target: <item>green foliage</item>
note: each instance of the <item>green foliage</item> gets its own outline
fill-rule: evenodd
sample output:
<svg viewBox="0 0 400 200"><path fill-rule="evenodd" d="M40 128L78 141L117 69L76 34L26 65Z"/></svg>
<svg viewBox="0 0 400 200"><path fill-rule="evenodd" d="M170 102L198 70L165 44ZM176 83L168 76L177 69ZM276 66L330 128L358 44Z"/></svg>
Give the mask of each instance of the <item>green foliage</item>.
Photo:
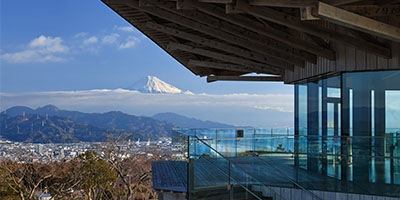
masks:
<svg viewBox="0 0 400 200"><path fill-rule="evenodd" d="M78 158L82 163L74 169L71 170L78 170L81 172L82 182L82 188L88 196L95 197L97 194L98 198L105 197L113 193L113 184L117 179L117 174L106 161L102 159L98 156L96 152L90 151L86 151L85 153L80 155Z"/></svg>

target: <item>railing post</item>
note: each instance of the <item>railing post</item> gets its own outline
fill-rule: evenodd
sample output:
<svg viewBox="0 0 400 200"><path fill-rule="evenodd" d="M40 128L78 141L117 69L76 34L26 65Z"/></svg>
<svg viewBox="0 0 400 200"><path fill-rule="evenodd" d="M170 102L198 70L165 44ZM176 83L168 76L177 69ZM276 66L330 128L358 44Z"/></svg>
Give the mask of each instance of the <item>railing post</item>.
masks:
<svg viewBox="0 0 400 200"><path fill-rule="evenodd" d="M286 143L287 143L286 148L286 152L289 152L289 128L286 128L287 132Z"/></svg>
<svg viewBox="0 0 400 200"><path fill-rule="evenodd" d="M229 199L232 200L234 199L234 192L233 187L230 180L231 180L231 164L229 159L228 161L228 183L229 195Z"/></svg>
<svg viewBox="0 0 400 200"><path fill-rule="evenodd" d="M193 159L189 158L188 161L188 189L187 193L188 197L189 200L194 199L193 197L194 183L194 163Z"/></svg>
<svg viewBox="0 0 400 200"><path fill-rule="evenodd" d="M255 137L256 139L256 129L253 129L253 154L256 150L256 142L254 141L256 141Z"/></svg>

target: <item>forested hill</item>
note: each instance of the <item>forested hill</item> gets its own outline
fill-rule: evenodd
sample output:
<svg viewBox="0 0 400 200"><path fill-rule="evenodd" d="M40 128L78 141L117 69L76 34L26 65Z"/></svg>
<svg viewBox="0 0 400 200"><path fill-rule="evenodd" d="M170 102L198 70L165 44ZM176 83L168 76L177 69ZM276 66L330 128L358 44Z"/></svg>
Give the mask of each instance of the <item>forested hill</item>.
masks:
<svg viewBox="0 0 400 200"><path fill-rule="evenodd" d="M141 131L128 131L117 129L107 128L85 124L81 124L65 117L51 116L47 117L35 114L31 114L24 117L22 115L12 116L4 113L0 115L0 137L13 141L22 142L45 143L67 143L84 141L82 142L91 142L106 141L108 137L113 136L117 137L123 135L129 136L129 139L136 140L139 138L146 141L149 137L152 141L158 139L161 137L166 137L168 133L167 129L163 131L164 134L151 134Z"/></svg>
<svg viewBox="0 0 400 200"><path fill-rule="evenodd" d="M45 143L52 142L66 142L89 141L102 141L106 139L108 135L112 135L131 134L131 139L152 140L157 140L163 137L167 137L171 136L172 128L176 127L185 128L236 128L235 126L209 121L205 121L180 115L173 113L163 113L157 114L152 117L137 116L128 114L118 111L114 111L103 113L87 113L76 111L63 110L53 105L47 105L34 109L24 106L16 106L1 112L1 131L0 136L14 141L35 142L41 142Z"/></svg>
<svg viewBox="0 0 400 200"><path fill-rule="evenodd" d="M169 137L174 126L173 124L166 122L157 120L150 117L146 117L131 115L118 111L114 111L103 113L87 113L76 111L63 110L52 105L48 105L34 109L23 106L16 106L2 112L2 114L6 114L14 117L21 116L25 113L25 115L31 115L43 117L49 116L49 118L56 117L68 119L77 124L92 126L100 128L124 132L129 132L134 134L135 138L157 140L161 137Z"/></svg>

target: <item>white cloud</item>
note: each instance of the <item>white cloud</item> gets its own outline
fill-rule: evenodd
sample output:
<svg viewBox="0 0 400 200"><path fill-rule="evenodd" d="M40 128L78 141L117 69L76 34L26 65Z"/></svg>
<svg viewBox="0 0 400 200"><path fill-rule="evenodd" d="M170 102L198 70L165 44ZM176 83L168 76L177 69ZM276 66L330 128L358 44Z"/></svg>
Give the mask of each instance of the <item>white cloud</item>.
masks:
<svg viewBox="0 0 400 200"><path fill-rule="evenodd" d="M98 38L95 36L91 36L93 37L90 37L84 40L83 43L84 45L93 44L97 43L98 42Z"/></svg>
<svg viewBox="0 0 400 200"><path fill-rule="evenodd" d="M113 33L112 34L104 36L102 39L102 43L105 44L112 44L116 42L119 37L119 34Z"/></svg>
<svg viewBox="0 0 400 200"><path fill-rule="evenodd" d="M131 26L118 26L120 27L116 27L116 29L121 31L128 32L133 32L136 30Z"/></svg>
<svg viewBox="0 0 400 200"><path fill-rule="evenodd" d="M294 112L291 110L284 110L286 109L282 107L278 107L264 106L254 106L255 109L262 110L274 110L282 112Z"/></svg>
<svg viewBox="0 0 400 200"><path fill-rule="evenodd" d="M76 38L81 37L85 37L89 34L86 32L81 32L76 34L75 35L74 37Z"/></svg>
<svg viewBox="0 0 400 200"><path fill-rule="evenodd" d="M121 44L119 47L119 49L125 49L134 47L140 40L137 37L133 36L129 36L126 41L126 42Z"/></svg>
<svg viewBox="0 0 400 200"><path fill-rule="evenodd" d="M22 51L13 53L6 53L1 55L1 59L3 59L8 62L15 63L38 62L59 62L65 60L65 59L59 55L63 54L69 51L68 47L62 44L63 40L59 37L52 37L48 36L48 37L42 35L37 38L33 39L28 45L26 49Z"/></svg>

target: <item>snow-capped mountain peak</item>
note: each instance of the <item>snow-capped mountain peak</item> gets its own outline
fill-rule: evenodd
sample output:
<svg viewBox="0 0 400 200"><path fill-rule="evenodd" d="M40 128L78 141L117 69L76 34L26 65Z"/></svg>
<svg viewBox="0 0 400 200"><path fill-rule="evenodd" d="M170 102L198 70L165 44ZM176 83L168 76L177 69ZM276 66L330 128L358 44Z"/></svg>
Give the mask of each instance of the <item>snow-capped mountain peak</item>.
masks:
<svg viewBox="0 0 400 200"><path fill-rule="evenodd" d="M177 94L182 93L182 90L179 89L165 82L154 76L148 76L138 81L131 87L129 89L133 90L137 90L144 93L158 93Z"/></svg>

